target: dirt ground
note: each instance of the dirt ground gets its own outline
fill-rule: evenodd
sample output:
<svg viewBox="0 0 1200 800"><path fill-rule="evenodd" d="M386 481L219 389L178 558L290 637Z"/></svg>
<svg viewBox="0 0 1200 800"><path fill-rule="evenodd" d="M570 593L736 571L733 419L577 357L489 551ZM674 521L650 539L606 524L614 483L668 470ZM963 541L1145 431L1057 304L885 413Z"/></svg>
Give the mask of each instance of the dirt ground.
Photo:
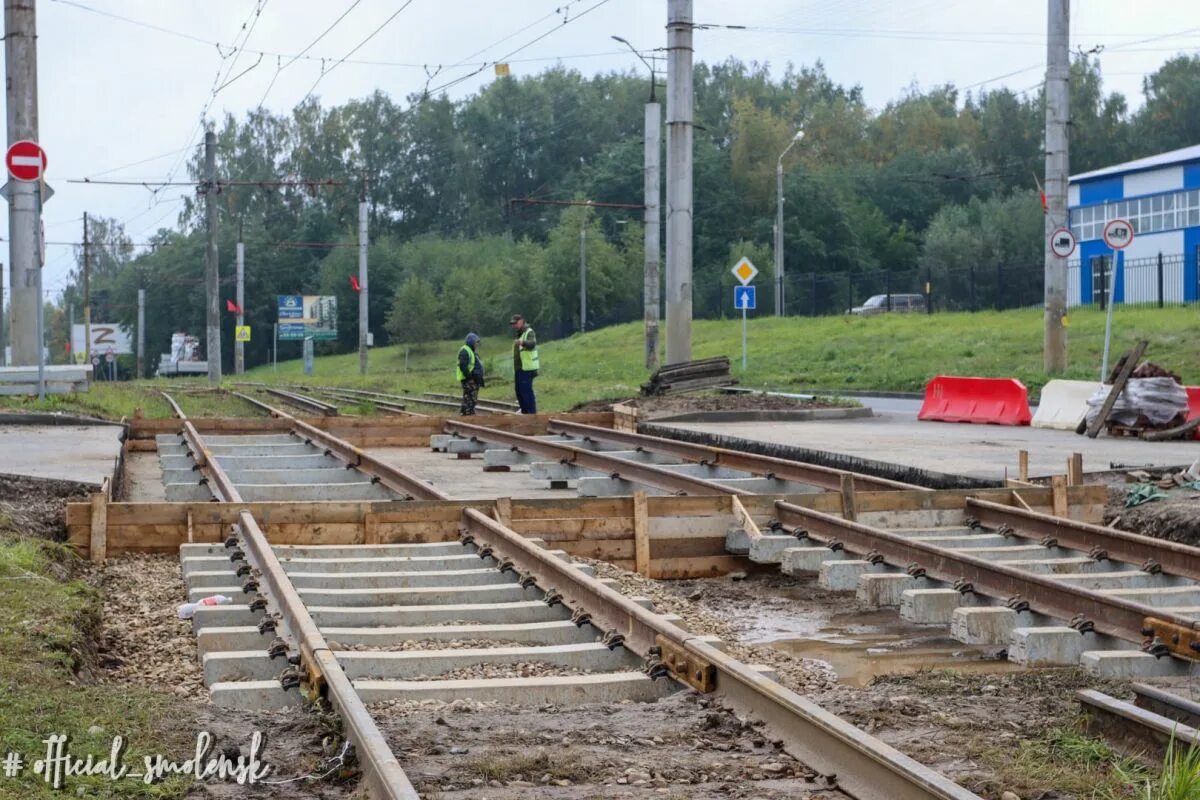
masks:
<svg viewBox="0 0 1200 800"><path fill-rule="evenodd" d="M638 409L640 415L648 418L682 413L704 411L753 411L796 410L855 407L859 405L856 401L832 397L816 397L809 399L780 397L767 394L698 392L685 394L654 397L636 397L623 400L589 401L572 408L570 412L608 411L616 403L624 403Z"/></svg>
<svg viewBox="0 0 1200 800"><path fill-rule="evenodd" d="M18 476L0 475L0 532L8 531L15 535L32 536L58 542L65 541L67 534L63 509L65 502L84 500L90 492L86 485L66 481L46 480Z"/></svg>

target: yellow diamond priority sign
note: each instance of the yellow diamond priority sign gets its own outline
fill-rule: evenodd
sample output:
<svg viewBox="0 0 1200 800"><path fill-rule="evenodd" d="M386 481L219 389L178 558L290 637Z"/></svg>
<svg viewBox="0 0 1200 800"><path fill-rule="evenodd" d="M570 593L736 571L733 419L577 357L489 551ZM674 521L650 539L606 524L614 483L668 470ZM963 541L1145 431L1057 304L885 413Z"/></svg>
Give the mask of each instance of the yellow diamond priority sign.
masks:
<svg viewBox="0 0 1200 800"><path fill-rule="evenodd" d="M758 269L744 256L732 269L733 274L743 286L748 285L758 273Z"/></svg>

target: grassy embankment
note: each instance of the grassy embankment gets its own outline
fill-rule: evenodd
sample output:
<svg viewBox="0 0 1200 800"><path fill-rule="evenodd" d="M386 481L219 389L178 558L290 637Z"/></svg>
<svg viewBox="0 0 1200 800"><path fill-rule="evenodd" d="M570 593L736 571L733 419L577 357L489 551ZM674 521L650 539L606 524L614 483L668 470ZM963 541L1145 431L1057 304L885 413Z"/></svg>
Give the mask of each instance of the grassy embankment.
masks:
<svg viewBox="0 0 1200 800"><path fill-rule="evenodd" d="M1047 379L1042 370L1042 314L1037 310L996 312L777 319L766 317L751 321L749 328L749 369L741 371L740 320L698 321L694 324L694 358L729 355L742 386L780 390L802 389L903 391L918 392L936 374L1017 377L1035 394ZM634 395L645 378L641 323L630 323L541 345L542 373L536 384L540 409L560 411L589 400L626 398ZM453 371L457 340L381 348L371 352L371 373L365 380L358 375L357 353L317 357L314 377L305 378L299 359L252 369L245 380L257 382L335 384L397 392L457 392ZM1200 309L1176 308L1116 308L1111 361L1141 337L1151 341L1146 357L1179 373L1188 384L1200 384ZM178 388L203 382L191 379L111 386L99 383L88 395L50 399L43 405L9 398L3 405L77 411L116 418L141 405L149 417L169 416L169 409L156 394L158 385ZM1075 310L1070 317L1070 378L1093 379L1099 375L1105 317L1097 310ZM512 400L510 342L506 336L485 339L481 349L490 380L481 397ZM233 399L188 397L188 414L250 413L248 407Z"/></svg>
<svg viewBox="0 0 1200 800"><path fill-rule="evenodd" d="M115 782L100 776L67 778L64 789L52 789L34 770L34 761L45 756L47 735L66 734L72 755L107 758L114 736L121 735L130 745L122 762L131 772L140 770L142 755L159 752L182 761L190 747L178 722L177 697L136 688L98 685L88 677L93 668L92 640L101 625L101 594L72 574L75 557L62 547L34 539L13 539L9 521L0 513L0 759L14 751L25 759L19 777L0 772L0 798L35 800L79 796L102 798L181 798L185 787L181 780L150 786L129 778Z"/></svg>

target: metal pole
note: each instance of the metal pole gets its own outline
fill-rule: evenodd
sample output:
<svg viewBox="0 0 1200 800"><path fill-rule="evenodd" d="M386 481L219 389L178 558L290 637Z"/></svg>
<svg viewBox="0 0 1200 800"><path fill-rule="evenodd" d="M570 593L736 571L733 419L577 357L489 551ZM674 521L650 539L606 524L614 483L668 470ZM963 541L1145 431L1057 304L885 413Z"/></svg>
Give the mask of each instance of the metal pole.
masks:
<svg viewBox="0 0 1200 800"><path fill-rule="evenodd" d="M0 264L0 366L6 365L5 345L6 335L6 331L4 315L4 282L2 278L3 264Z"/></svg>
<svg viewBox="0 0 1200 800"><path fill-rule="evenodd" d="M41 354L37 318L43 299L40 293L39 259L40 243L39 183L14 180L8 182L9 223L10 312L9 316L11 357L12 365L27 366L37 364ZM7 131L9 145L21 140L38 141L38 119L35 3L28 0L5 0L5 31Z"/></svg>
<svg viewBox="0 0 1200 800"><path fill-rule="evenodd" d="M68 305L68 329L67 340L69 344L68 350L69 354L68 363L74 363L76 360L76 354L73 341L74 317L74 304Z"/></svg>
<svg viewBox="0 0 1200 800"><path fill-rule="evenodd" d="M1102 383L1106 380L1108 373L1108 367L1114 303L1114 283L1116 275L1123 265L1123 250L1117 250L1114 260L1110 260L1110 266L1107 279L1107 303L1105 333L1100 378Z"/></svg>
<svg viewBox="0 0 1200 800"><path fill-rule="evenodd" d="M91 308L90 285L90 249L88 212L84 212L83 217L84 228L83 245L83 275L84 309L85 344L84 351L86 364L91 364Z"/></svg>
<svg viewBox="0 0 1200 800"><path fill-rule="evenodd" d="M581 224L580 233L580 257L579 268L580 290L580 333L586 332L587 305L587 277L586 254L586 216Z"/></svg>
<svg viewBox="0 0 1200 800"><path fill-rule="evenodd" d="M692 0L668 0L668 150L666 308L667 326L666 362L672 364L691 361L693 222L693 45Z"/></svg>
<svg viewBox="0 0 1200 800"><path fill-rule="evenodd" d="M1054 230L1068 225L1067 199L1069 167L1067 125L1069 121L1069 0L1048 0L1047 70L1045 84L1046 106L1045 131L1046 154L1045 163L1045 191L1047 207L1044 224L1045 305L1044 318L1044 370L1050 374L1062 373L1068 367L1067 331L1063 321L1067 313L1066 302L1067 262L1055 254L1051 247L1051 235Z"/></svg>
<svg viewBox="0 0 1200 800"><path fill-rule="evenodd" d="M239 222L239 234L236 246L236 304L238 308L236 315L236 324L239 328L244 325L244 245L241 225ZM240 375L244 374L244 343L235 336L235 374Z"/></svg>
<svg viewBox="0 0 1200 800"><path fill-rule="evenodd" d="M748 359L747 354L747 311L745 302L743 300L742 307L742 368L744 373L747 368Z"/></svg>
<svg viewBox="0 0 1200 800"><path fill-rule="evenodd" d="M35 262L36 272L36 297L37 303L36 314L37 362L38 371L37 388L39 401L45 401L45 364L46 360L43 285L44 253L41 242L41 235L42 195L43 185L42 181L38 181L36 185L36 211L35 222L37 226L36 240L37 244L37 253Z"/></svg>
<svg viewBox="0 0 1200 800"><path fill-rule="evenodd" d="M784 268L783 245L783 177L782 154L777 162L776 178L777 182L777 198L776 221L774 229L775 237L775 266L776 288L774 302L774 312L776 316L783 316L784 303L783 298L783 272Z"/></svg>
<svg viewBox="0 0 1200 800"><path fill-rule="evenodd" d="M217 240L218 217L216 175L216 134L210 130L205 134L205 168L204 191L206 199L206 218L207 236L205 281L207 301L207 323L206 352L209 384L215 386L220 384L222 376L220 326L218 249Z"/></svg>
<svg viewBox="0 0 1200 800"><path fill-rule="evenodd" d="M644 301L645 337L645 365L648 370L656 370L658 365L659 314L660 310L660 259L661 241L660 218L661 171L660 164L661 136L661 107L659 103L652 101L645 105L644 148L644 250L645 274Z"/></svg>
<svg viewBox="0 0 1200 800"><path fill-rule="evenodd" d="M144 369L145 363L144 352L145 354L145 290L139 287L138 292L137 333L137 355L136 378L141 379L145 377Z"/></svg>
<svg viewBox="0 0 1200 800"><path fill-rule="evenodd" d="M273 326L273 351L272 349L273 358L272 362L273 372L277 371L277 361L278 339L278 323L274 323Z"/></svg>
<svg viewBox="0 0 1200 800"><path fill-rule="evenodd" d="M358 299L359 329L359 366L361 375L368 374L368 336L369 332L368 277L368 221L367 180L364 174L360 193L358 243L358 267L359 295Z"/></svg>

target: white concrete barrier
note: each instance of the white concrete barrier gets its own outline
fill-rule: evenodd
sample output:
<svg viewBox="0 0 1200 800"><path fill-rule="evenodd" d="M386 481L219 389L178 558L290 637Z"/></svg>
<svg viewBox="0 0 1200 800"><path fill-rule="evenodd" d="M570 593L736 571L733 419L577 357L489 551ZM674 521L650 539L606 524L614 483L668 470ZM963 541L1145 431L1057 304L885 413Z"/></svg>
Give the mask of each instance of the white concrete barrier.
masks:
<svg viewBox="0 0 1200 800"><path fill-rule="evenodd" d="M1042 388L1041 397L1031 423L1032 427L1074 431L1087 413L1087 401L1100 386L1099 381L1051 380Z"/></svg>

